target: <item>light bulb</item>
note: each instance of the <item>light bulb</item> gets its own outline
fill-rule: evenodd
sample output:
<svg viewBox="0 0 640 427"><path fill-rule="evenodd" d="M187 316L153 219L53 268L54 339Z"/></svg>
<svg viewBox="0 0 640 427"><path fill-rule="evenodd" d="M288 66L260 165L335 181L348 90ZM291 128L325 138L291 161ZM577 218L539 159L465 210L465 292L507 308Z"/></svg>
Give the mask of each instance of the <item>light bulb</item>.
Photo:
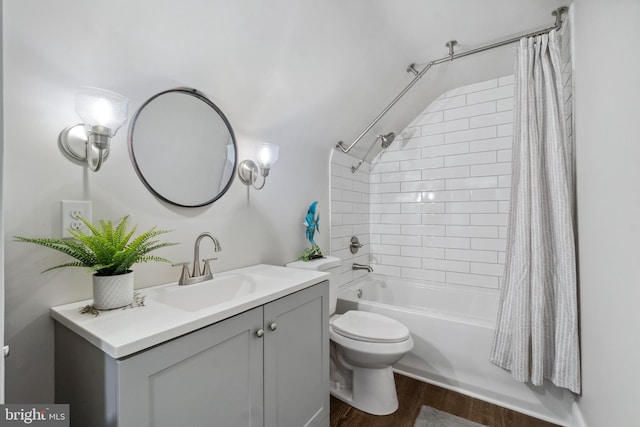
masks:
<svg viewBox="0 0 640 427"><path fill-rule="evenodd" d="M279 148L277 145L268 143L260 143L256 145L256 160L259 167L263 169L269 169L275 164L278 159L279 155Z"/></svg>

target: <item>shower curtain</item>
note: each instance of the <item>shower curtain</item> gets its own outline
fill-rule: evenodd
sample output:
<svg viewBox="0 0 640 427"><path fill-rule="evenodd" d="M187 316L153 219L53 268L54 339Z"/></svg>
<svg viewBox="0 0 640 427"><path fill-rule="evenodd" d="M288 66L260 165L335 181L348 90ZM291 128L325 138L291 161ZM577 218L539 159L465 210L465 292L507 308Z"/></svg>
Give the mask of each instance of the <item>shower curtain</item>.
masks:
<svg viewBox="0 0 640 427"><path fill-rule="evenodd" d="M560 36L555 30L548 34L521 40L516 52L516 68L514 110L514 139L511 202L504 281L501 292L497 323L490 356L491 362L510 371L516 380L541 386L545 378L559 386L580 394L580 364L578 326L572 159L565 123Z"/></svg>

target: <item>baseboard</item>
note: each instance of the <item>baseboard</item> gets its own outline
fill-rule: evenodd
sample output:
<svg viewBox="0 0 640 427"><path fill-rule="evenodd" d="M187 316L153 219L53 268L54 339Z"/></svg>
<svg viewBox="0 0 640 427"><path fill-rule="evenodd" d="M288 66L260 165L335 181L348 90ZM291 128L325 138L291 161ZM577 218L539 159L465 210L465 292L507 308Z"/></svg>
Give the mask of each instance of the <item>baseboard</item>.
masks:
<svg viewBox="0 0 640 427"><path fill-rule="evenodd" d="M539 419L551 423L556 424L562 427L587 427L586 424L576 424L572 423L567 425L567 421L554 418L519 407L476 393L467 390L459 387L454 386L427 378L399 369L393 368L394 372L411 378L443 388L451 390L461 394L487 402L499 406ZM575 402L574 402L572 410L572 417L575 417L576 413L582 418L581 414Z"/></svg>

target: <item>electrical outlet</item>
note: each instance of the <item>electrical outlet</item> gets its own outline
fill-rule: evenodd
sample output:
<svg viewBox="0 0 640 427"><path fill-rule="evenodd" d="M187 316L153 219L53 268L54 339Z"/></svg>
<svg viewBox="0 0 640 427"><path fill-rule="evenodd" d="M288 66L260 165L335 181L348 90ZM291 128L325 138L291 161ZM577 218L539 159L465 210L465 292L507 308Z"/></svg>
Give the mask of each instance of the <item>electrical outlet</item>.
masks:
<svg viewBox="0 0 640 427"><path fill-rule="evenodd" d="M71 238L72 236L67 229L78 231L88 232L89 230L79 218L80 216L89 222L91 222L91 201L71 201L63 200L61 203L61 234L62 238Z"/></svg>

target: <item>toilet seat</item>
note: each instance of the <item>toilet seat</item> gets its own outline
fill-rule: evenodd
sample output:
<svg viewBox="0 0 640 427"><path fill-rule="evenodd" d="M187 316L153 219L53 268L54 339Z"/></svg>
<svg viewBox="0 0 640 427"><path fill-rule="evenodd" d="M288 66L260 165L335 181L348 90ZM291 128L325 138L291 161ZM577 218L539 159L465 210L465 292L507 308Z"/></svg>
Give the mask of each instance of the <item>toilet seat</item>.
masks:
<svg viewBox="0 0 640 427"><path fill-rule="evenodd" d="M375 313L362 311L351 310L337 317L331 324L333 332L347 338L358 341L372 343L397 343L406 341L410 336L408 328L401 323L393 319Z"/></svg>

